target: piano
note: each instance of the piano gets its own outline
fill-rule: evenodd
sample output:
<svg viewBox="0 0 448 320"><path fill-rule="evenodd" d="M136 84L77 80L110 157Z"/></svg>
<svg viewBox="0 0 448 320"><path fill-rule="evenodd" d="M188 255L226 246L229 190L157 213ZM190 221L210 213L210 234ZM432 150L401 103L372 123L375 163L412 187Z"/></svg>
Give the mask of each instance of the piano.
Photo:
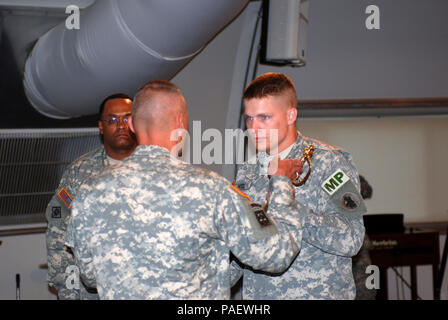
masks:
<svg viewBox="0 0 448 320"><path fill-rule="evenodd" d="M434 297L436 297L440 255L439 250L439 232L435 230L410 228L404 226L403 219L403 214L371 214L363 216L366 231L371 243L371 247L369 251L372 264L378 266L380 271L380 288L377 292L377 300L387 300L388 296L387 277L387 270L389 267L402 266L409 266L411 271L411 300L417 300L417 276L416 267L419 265L432 265L433 286L434 290Z"/></svg>

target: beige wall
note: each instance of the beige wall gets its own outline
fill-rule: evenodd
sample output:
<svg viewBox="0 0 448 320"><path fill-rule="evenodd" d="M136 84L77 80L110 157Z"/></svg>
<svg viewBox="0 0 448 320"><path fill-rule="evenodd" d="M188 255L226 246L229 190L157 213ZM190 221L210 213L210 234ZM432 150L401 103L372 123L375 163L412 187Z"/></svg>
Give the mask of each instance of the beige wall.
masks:
<svg viewBox="0 0 448 320"><path fill-rule="evenodd" d="M16 274L20 274L21 280L20 286L21 288L21 294L20 299L25 300L55 300L57 296L50 292L46 281L47 269L40 268L40 265L47 263L45 234L35 234L15 236L8 236L0 237L1 244L0 249L0 300L16 300L16 284L15 280Z"/></svg>
<svg viewBox="0 0 448 320"><path fill-rule="evenodd" d="M359 172L366 178L373 188L373 196L367 203L369 213L405 213L405 222L423 222L448 221L447 185L448 177L447 161L448 157L448 118L387 118L383 119L320 120L299 120L297 125L302 134L307 135L344 148L351 153Z"/></svg>

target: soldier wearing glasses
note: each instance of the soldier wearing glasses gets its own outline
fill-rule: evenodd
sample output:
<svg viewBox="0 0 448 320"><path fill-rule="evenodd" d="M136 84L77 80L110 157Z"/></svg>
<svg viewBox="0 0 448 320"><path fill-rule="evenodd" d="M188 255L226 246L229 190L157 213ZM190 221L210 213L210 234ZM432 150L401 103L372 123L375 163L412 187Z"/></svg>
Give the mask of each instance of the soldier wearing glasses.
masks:
<svg viewBox="0 0 448 320"><path fill-rule="evenodd" d="M71 203L83 181L89 177L97 174L107 167L123 160L133 152L136 146L135 136L128 127L128 120L132 110L132 99L124 94L115 94L105 98L101 105L99 114L100 118L98 124L103 143L102 146L80 157L70 164L65 171L55 194L47 206L46 215L48 226L46 236L47 249L48 271L47 279L50 286L54 287L58 293L58 299L98 299L97 293L88 292L81 282L72 283L71 276L75 265L72 253L64 244L67 224L71 213Z"/></svg>

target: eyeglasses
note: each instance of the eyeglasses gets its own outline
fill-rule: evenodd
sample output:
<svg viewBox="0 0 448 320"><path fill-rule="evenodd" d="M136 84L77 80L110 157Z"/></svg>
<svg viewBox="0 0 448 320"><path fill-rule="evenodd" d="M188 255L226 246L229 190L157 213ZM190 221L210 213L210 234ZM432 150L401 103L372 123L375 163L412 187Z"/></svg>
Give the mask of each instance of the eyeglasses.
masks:
<svg viewBox="0 0 448 320"><path fill-rule="evenodd" d="M129 116L124 116L126 117L113 117L106 119L100 120L106 123L111 126L114 125L118 125L122 122L126 125L128 124L129 120Z"/></svg>

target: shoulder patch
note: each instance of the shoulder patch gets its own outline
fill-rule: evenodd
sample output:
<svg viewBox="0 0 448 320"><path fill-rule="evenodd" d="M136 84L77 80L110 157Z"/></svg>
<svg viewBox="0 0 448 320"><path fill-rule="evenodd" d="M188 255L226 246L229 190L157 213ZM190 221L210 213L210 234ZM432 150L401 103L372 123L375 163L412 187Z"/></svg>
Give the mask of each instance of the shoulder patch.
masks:
<svg viewBox="0 0 448 320"><path fill-rule="evenodd" d="M322 185L323 190L329 195L331 200L338 210L340 212L350 218L354 218L367 212L366 207L361 195L357 190L355 184L351 180L349 176L344 173L341 169L337 169Z"/></svg>
<svg viewBox="0 0 448 320"><path fill-rule="evenodd" d="M61 219L62 217L61 211L61 207L59 206L55 207L52 207L51 212L51 218L56 219Z"/></svg>
<svg viewBox="0 0 448 320"><path fill-rule="evenodd" d="M343 186L350 178L340 169L339 169L335 172L326 180L323 182L322 187L330 196L333 194Z"/></svg>
<svg viewBox="0 0 448 320"><path fill-rule="evenodd" d="M72 199L71 197L64 187L57 193L59 197L62 201L67 207L68 208L70 208L72 204Z"/></svg>

